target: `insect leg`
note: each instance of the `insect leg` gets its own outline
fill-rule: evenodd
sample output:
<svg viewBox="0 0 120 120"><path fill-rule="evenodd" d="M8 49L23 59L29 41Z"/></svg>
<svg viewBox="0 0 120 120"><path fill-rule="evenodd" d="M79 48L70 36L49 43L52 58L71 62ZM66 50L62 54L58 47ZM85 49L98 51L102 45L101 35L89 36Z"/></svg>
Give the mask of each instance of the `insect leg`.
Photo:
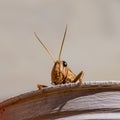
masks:
<svg viewBox="0 0 120 120"><path fill-rule="evenodd" d="M40 84L37 85L37 86L39 90L43 89L44 87L48 87L48 86Z"/></svg>
<svg viewBox="0 0 120 120"><path fill-rule="evenodd" d="M82 70L75 78L73 81L73 82L77 82L79 79L80 86L82 83L82 79L84 74Z"/></svg>

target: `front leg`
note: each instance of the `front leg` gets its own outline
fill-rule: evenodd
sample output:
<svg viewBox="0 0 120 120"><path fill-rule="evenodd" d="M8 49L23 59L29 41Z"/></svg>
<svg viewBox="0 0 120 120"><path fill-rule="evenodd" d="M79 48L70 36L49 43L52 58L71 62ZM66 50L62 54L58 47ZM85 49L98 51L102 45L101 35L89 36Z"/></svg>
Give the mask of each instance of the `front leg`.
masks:
<svg viewBox="0 0 120 120"><path fill-rule="evenodd" d="M39 90L43 89L44 87L48 87L48 86L40 84L37 85L37 86Z"/></svg>
<svg viewBox="0 0 120 120"><path fill-rule="evenodd" d="M73 81L73 82L77 82L79 79L80 86L82 83L82 79L84 74L82 70L75 78Z"/></svg>

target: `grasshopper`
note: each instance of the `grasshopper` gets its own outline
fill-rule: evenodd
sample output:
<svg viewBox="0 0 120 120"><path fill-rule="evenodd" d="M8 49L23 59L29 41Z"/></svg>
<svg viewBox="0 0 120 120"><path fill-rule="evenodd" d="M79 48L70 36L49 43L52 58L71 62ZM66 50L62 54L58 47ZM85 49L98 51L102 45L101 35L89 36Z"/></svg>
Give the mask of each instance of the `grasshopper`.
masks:
<svg viewBox="0 0 120 120"><path fill-rule="evenodd" d="M66 26L62 42L59 54L58 60L55 60L51 52L50 51L40 39L36 33L34 33L36 38L38 39L38 40L49 55L51 58L54 64L54 65L51 72L51 84L54 85L64 84L68 83L72 83L79 82L80 86L82 83L83 71L82 71L77 75L76 75L72 72L68 66L66 61L63 61L59 58L61 58L61 55L65 39L67 31L67 24ZM47 86L39 84L37 85L38 89L42 89L43 87L47 87Z"/></svg>

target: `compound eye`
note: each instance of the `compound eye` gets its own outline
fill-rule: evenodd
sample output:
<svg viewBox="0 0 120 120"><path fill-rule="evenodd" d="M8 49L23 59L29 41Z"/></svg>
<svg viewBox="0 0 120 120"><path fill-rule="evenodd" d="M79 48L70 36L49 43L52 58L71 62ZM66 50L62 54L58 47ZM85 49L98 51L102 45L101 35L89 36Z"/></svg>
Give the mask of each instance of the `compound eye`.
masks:
<svg viewBox="0 0 120 120"><path fill-rule="evenodd" d="M66 67L67 67L67 62L65 61L63 61L63 66Z"/></svg>

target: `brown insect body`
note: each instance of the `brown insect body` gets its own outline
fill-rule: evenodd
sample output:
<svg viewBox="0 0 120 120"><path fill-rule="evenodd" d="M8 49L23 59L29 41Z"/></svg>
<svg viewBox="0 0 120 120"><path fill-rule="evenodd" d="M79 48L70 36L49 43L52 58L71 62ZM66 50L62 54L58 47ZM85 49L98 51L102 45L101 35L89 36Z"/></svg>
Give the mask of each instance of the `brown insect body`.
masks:
<svg viewBox="0 0 120 120"><path fill-rule="evenodd" d="M77 82L77 80L80 84L81 85L82 83L83 71L82 71L76 76L70 69L67 65L68 64L64 61L61 61L60 59L61 55L64 42L67 30L67 25L66 27L62 43L61 48L59 53L59 57L57 61L56 62L53 56L46 46L45 46L35 32L35 35L36 37L45 49L50 56L54 63L54 65L51 72L51 83L55 85L62 84ZM46 87L46 86L39 84L37 87L40 89L44 88L42 87Z"/></svg>
<svg viewBox="0 0 120 120"><path fill-rule="evenodd" d="M51 74L51 78L52 84L56 84L55 85L59 84L63 84L73 82L76 76L70 69L67 65L68 64L64 61L58 61L60 60L56 61L53 67Z"/></svg>

